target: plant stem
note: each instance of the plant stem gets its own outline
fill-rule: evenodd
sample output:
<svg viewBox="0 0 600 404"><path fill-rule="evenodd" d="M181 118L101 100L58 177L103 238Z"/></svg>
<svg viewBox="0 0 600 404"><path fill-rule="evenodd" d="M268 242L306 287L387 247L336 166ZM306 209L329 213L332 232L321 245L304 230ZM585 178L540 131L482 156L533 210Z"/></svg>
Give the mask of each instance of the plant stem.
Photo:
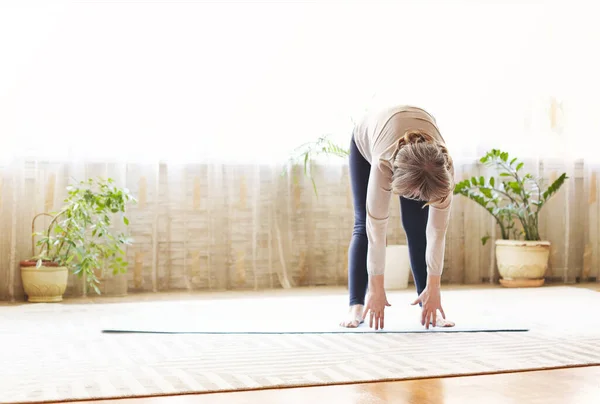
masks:
<svg viewBox="0 0 600 404"><path fill-rule="evenodd" d="M495 216L494 216L499 226L501 231L502 239L508 239L509 237L504 225L500 219Z"/></svg>
<svg viewBox="0 0 600 404"><path fill-rule="evenodd" d="M72 226L70 223L67 228L65 230L63 234L63 238L60 243L57 249L56 248L55 256L59 256L59 254L63 247L66 239L65 236L65 235L69 233L70 226Z"/></svg>
<svg viewBox="0 0 600 404"><path fill-rule="evenodd" d="M55 225L58 218L65 213L66 213L67 209L64 209L56 215L54 217L50 223L48 227L47 234L47 240L45 244L46 246L46 253L50 253L50 239L51 231L54 225Z"/></svg>
<svg viewBox="0 0 600 404"><path fill-rule="evenodd" d="M530 224L529 217L532 213L530 207L529 200L526 194L525 184L518 174L516 170L508 165L504 161L500 160L498 162L505 170L509 175L513 177L515 181L519 184L521 191L520 195L522 204L525 208L526 215L518 214L517 216L523 227L523 231L525 232L525 239L530 240L534 239L531 234L532 229Z"/></svg>
<svg viewBox="0 0 600 404"><path fill-rule="evenodd" d="M497 187L488 187L484 186L484 187L479 186L476 188L481 189L489 189L489 190L497 192L504 195L510 199L513 203L518 204L518 200L517 202L511 195L506 192L496 188Z"/></svg>
<svg viewBox="0 0 600 404"><path fill-rule="evenodd" d="M542 200L541 184L536 180L534 180L534 182L537 188L538 194L538 203L536 206L536 210L534 216L534 226L538 233L537 236L538 240L540 238L539 231L539 213L543 205L541 200Z"/></svg>

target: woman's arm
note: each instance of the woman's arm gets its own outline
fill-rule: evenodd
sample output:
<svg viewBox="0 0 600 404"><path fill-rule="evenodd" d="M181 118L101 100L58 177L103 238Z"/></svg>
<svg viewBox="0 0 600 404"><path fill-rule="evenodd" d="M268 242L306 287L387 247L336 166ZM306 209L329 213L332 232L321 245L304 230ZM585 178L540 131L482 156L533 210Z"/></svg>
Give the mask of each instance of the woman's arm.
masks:
<svg viewBox="0 0 600 404"><path fill-rule="evenodd" d="M389 207L391 195L391 170L379 162L379 158L374 158L369 178L369 184L367 189L366 214L366 229L368 241L367 263L368 281L368 293L365 304L363 318L369 313L369 326L376 329L384 328L384 313L385 307L390 305L387 300L384 285L385 262L386 256L386 241L387 225L389 218Z"/></svg>
<svg viewBox="0 0 600 404"><path fill-rule="evenodd" d="M366 229L368 240L367 265L367 271L369 275L369 279L374 278L383 278L385 271L387 226L389 219L389 210L391 195L391 180L392 172L386 165L380 164L378 159L374 157L369 178L369 184L367 189L366 208ZM380 284L384 285L382 279Z"/></svg>
<svg viewBox="0 0 600 404"><path fill-rule="evenodd" d="M449 222L452 202L452 196L449 196L442 204L435 205L433 204L429 206L428 221L426 231L427 244L426 249L426 259L428 275L433 276L441 276L443 271L446 234Z"/></svg>
<svg viewBox="0 0 600 404"><path fill-rule="evenodd" d="M426 252L427 274L428 272L427 285L425 289L413 304L423 303L422 316L422 323L428 329L430 324L436 325L437 310L439 309L444 319L446 317L441 304L441 277L443 270L446 232L448 227L451 209L452 199L451 195L442 205L430 205L426 233L427 243Z"/></svg>

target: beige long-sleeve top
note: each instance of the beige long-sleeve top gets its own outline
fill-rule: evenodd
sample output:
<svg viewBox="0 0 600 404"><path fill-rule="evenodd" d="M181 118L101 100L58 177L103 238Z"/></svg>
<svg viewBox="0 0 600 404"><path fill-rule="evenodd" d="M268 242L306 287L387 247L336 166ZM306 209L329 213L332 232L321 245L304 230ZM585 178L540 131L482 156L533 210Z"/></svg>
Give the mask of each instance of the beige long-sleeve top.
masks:
<svg viewBox="0 0 600 404"><path fill-rule="evenodd" d="M355 127L353 135L359 151L371 165L367 192L366 209L367 214L366 225L368 240L367 270L370 275L382 275L385 271L387 225L389 218L389 209L392 192L393 163L392 158L399 141L409 129L420 129L444 142L433 116L420 108L409 106L399 106L368 115ZM430 205L426 230L426 260L428 275L441 275L443 271L443 264L445 249L445 237L451 209L452 195L440 205Z"/></svg>

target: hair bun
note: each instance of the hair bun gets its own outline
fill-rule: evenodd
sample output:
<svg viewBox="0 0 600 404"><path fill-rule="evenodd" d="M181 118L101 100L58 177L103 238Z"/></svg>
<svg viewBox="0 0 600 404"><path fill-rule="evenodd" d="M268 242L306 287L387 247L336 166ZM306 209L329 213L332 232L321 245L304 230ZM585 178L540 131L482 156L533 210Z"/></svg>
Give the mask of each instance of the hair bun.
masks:
<svg viewBox="0 0 600 404"><path fill-rule="evenodd" d="M404 146L408 145L412 145L420 143L425 143L429 141L433 141L433 137L427 133L417 129L410 129L405 132L405 135L398 140L397 146L392 158L395 160L397 155Z"/></svg>
<svg viewBox="0 0 600 404"><path fill-rule="evenodd" d="M404 142L404 145L426 142L430 136L426 134L419 130L408 130L403 137Z"/></svg>

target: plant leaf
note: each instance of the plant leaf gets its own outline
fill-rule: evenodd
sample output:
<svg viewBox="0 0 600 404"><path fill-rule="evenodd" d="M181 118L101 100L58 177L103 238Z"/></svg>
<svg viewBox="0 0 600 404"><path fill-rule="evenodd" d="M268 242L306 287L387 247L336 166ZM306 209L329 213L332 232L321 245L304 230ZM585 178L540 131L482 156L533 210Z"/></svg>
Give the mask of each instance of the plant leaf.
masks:
<svg viewBox="0 0 600 404"><path fill-rule="evenodd" d="M556 179L547 189L543 194L543 198L544 202L548 201L553 195L557 193L564 183L566 179L568 179L566 173L564 173Z"/></svg>
<svg viewBox="0 0 600 404"><path fill-rule="evenodd" d="M481 193L488 198L492 198L493 197L491 189L482 187L483 188L480 188Z"/></svg>

